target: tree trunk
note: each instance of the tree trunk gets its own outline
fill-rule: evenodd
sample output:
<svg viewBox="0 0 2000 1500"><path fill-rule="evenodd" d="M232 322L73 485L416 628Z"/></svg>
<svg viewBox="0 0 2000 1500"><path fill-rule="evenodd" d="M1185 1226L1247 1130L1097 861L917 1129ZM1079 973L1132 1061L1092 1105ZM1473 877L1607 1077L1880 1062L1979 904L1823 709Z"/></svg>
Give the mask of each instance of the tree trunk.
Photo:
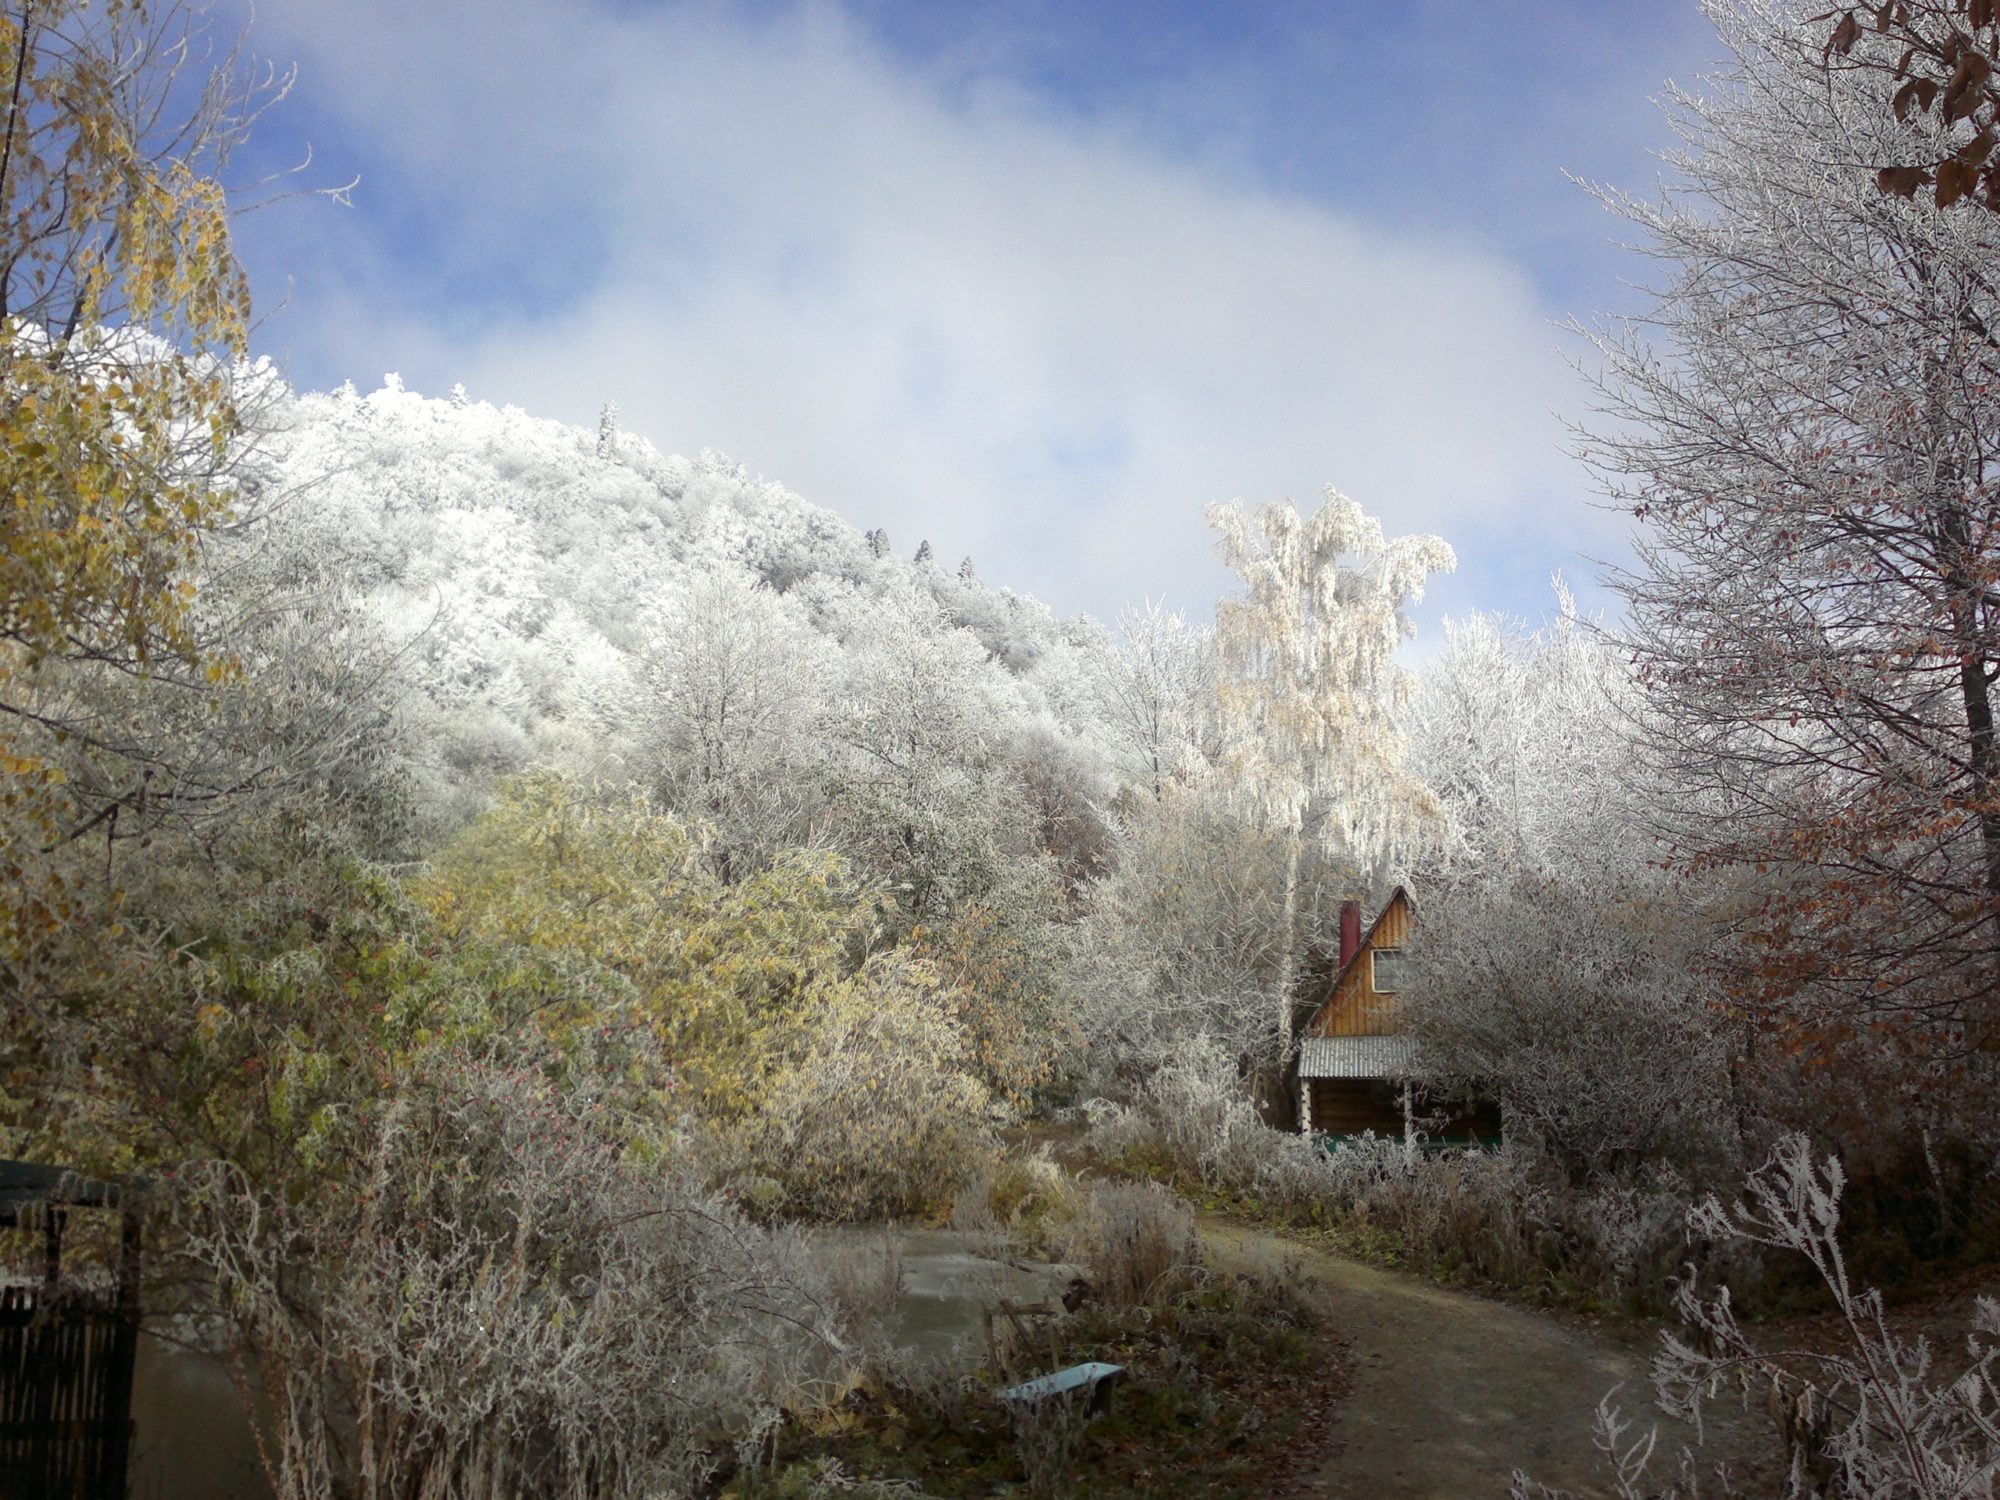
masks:
<svg viewBox="0 0 2000 1500"><path fill-rule="evenodd" d="M1967 762L1971 781L1970 794L1978 815L1983 863L1990 966L2000 960L2000 751L1997 747L1989 675L1989 650L1981 629L1982 586L1973 556L1969 522L1963 509L1952 504L1943 508L1939 526L1945 545L1945 581L1959 665L1959 682L1968 738ZM2000 1046L2000 1020L1989 984L1983 1013L1973 1017L1976 1044L1985 1050Z"/></svg>
<svg viewBox="0 0 2000 1500"><path fill-rule="evenodd" d="M1299 967L1298 950L1298 889L1303 850L1302 834L1295 830L1287 834L1285 878L1283 897L1282 946L1277 986L1279 1054L1278 1063L1281 1078L1290 1062L1293 1048L1293 995Z"/></svg>
<svg viewBox="0 0 2000 1500"><path fill-rule="evenodd" d="M1969 763L1973 785L1972 793L1978 808L1989 914L1995 925L1995 948L2000 951L2000 757L1996 757L1995 726L1985 659L1968 651L1962 651L1960 669L1961 688L1969 735Z"/></svg>

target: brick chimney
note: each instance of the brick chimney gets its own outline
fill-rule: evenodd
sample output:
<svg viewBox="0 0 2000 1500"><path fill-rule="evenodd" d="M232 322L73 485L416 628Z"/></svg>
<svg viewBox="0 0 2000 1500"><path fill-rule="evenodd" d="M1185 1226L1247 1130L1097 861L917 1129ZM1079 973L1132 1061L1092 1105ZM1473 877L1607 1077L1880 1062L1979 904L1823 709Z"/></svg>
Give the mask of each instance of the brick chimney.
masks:
<svg viewBox="0 0 2000 1500"><path fill-rule="evenodd" d="M1341 901L1339 912L1339 963L1343 969L1354 957L1361 945L1361 917L1360 902L1354 898Z"/></svg>

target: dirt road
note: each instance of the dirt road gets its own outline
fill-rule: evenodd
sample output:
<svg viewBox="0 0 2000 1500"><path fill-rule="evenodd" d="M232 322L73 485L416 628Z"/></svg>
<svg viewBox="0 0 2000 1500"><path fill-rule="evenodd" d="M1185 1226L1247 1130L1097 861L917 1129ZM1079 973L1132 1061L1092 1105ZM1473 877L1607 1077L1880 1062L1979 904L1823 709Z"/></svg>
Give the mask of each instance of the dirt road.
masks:
<svg viewBox="0 0 2000 1500"><path fill-rule="evenodd" d="M1378 1497L1383 1500L1474 1500L1507 1495L1511 1472L1519 1467L1543 1483L1590 1497L1609 1493L1604 1464L1592 1445L1592 1411L1606 1391L1624 1381L1620 1403L1642 1431L1652 1420L1646 1348L1628 1346L1557 1318L1460 1293L1233 1225L1204 1221L1203 1237L1222 1264L1290 1255L1325 1303L1331 1325L1347 1343L1354 1387L1335 1429L1340 1446L1319 1472L1320 1493L1328 1497ZM1719 1413L1710 1444L1735 1455L1756 1454L1769 1442L1756 1420L1731 1408ZM1674 1467L1655 1460L1655 1476L1664 1484ZM1662 1450L1672 1448L1682 1434L1662 1431Z"/></svg>

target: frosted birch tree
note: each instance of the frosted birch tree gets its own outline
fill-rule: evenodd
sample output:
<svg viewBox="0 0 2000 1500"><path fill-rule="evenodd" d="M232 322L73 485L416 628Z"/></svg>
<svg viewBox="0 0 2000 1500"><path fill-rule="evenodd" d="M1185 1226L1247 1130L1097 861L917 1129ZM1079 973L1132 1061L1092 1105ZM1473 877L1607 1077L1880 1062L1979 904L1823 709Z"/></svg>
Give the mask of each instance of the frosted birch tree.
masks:
<svg viewBox="0 0 2000 1500"><path fill-rule="evenodd" d="M1292 999L1298 973L1300 873L1309 844L1350 868L1356 888L1389 870L1436 817L1436 801L1406 766L1397 714L1408 692L1408 676L1393 660L1398 643L1411 632L1404 606L1420 598L1428 576L1456 566L1450 546L1431 534L1386 538L1379 522L1329 485L1320 508L1308 517L1289 501L1251 510L1239 503L1209 508L1225 559L1244 581L1245 594L1218 603L1216 617L1223 767L1246 802L1285 842L1284 949L1276 988L1281 1056L1290 1053Z"/></svg>

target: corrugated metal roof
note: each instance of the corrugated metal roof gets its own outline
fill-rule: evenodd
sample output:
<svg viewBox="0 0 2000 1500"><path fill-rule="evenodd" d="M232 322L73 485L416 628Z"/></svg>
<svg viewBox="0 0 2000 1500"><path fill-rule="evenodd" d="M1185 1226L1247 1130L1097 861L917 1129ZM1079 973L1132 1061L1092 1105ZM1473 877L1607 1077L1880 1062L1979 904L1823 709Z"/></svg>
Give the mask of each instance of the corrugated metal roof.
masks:
<svg viewBox="0 0 2000 1500"><path fill-rule="evenodd" d="M1303 1037L1300 1042L1299 1075L1303 1078L1380 1078L1400 1076L1408 1070L1414 1051L1412 1039L1405 1035L1373 1036Z"/></svg>

